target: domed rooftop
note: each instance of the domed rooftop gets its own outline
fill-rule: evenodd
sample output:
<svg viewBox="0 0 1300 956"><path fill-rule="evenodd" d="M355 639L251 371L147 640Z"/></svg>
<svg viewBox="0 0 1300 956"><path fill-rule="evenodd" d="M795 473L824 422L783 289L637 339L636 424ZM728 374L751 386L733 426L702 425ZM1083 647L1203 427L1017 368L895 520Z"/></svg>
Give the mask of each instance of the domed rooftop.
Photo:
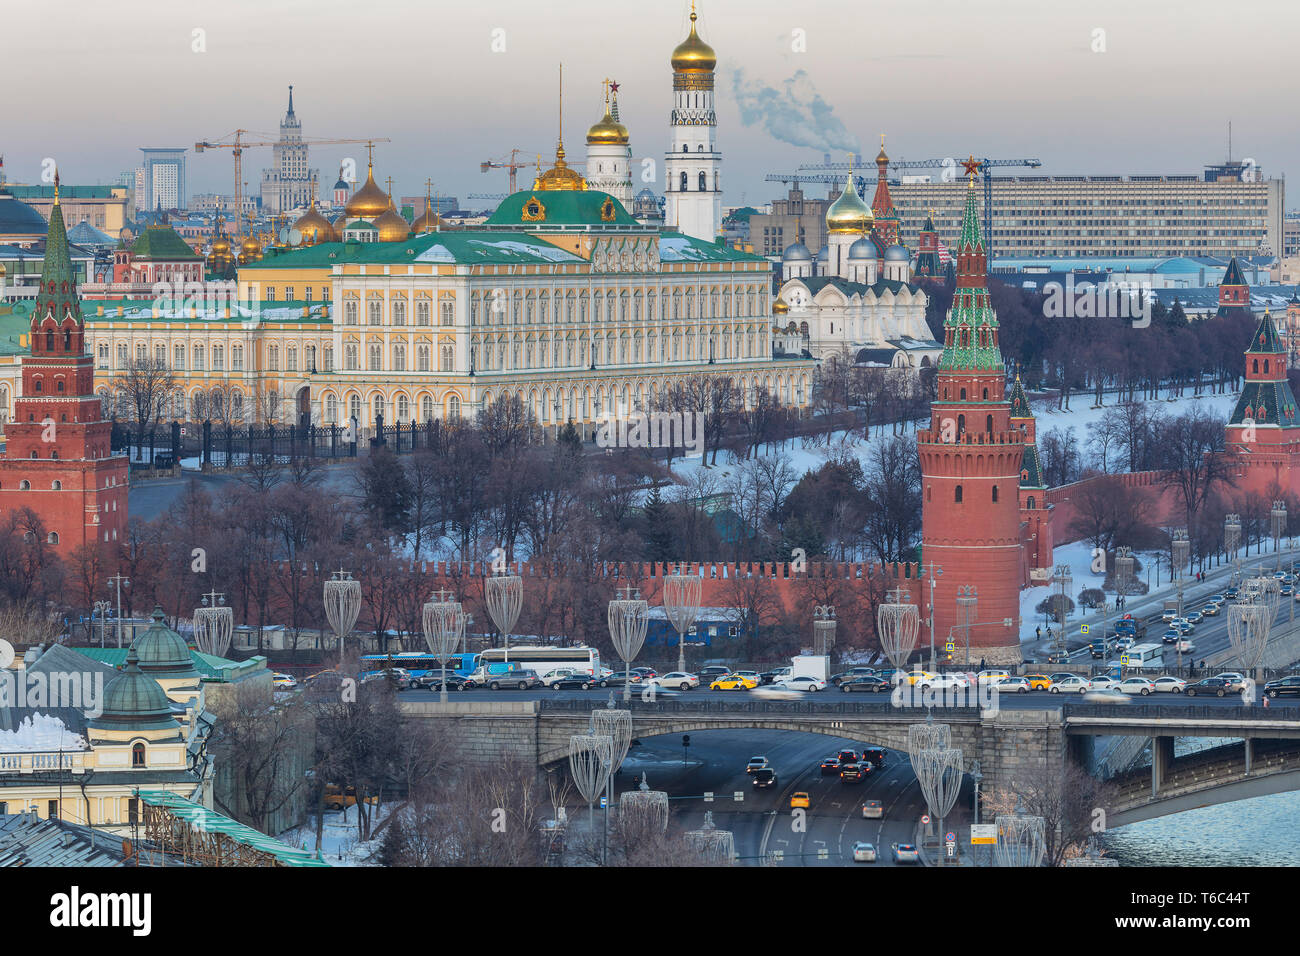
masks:
<svg viewBox="0 0 1300 956"><path fill-rule="evenodd" d="M716 66L717 58L714 49L699 37L696 30L697 15L692 4L690 18L691 24L689 36L674 49L670 61L673 71L680 73L712 73Z"/></svg>
<svg viewBox="0 0 1300 956"><path fill-rule="evenodd" d="M313 199L308 211L295 222L292 228L300 233L302 244L307 245L313 245L317 243L336 241L338 238L332 225L317 209Z"/></svg>
<svg viewBox="0 0 1300 956"><path fill-rule="evenodd" d="M786 248L782 256L782 260L787 262L796 261L811 261L812 255L807 246L800 242L795 242Z"/></svg>
<svg viewBox="0 0 1300 956"><path fill-rule="evenodd" d="M436 211L433 203L426 198L426 208L425 213L414 221L411 226L411 232L418 234L437 231L446 226L445 221Z"/></svg>
<svg viewBox="0 0 1300 956"><path fill-rule="evenodd" d="M125 666L121 673L108 682L104 689L101 714L87 722L90 727L137 730L180 728L173 716L169 700L163 688L156 680L141 669L136 648L133 644L128 651Z"/></svg>
<svg viewBox="0 0 1300 956"><path fill-rule="evenodd" d="M397 212L389 196L387 209L379 216L375 218L374 223L380 242L397 242L407 239L411 231L411 226L401 214Z"/></svg>
<svg viewBox="0 0 1300 956"><path fill-rule="evenodd" d="M153 612L151 626L136 638L131 647L138 656L140 668L147 674L155 678L198 678L189 650L183 638L176 632L167 627L164 622L165 615L160 606L156 606Z"/></svg>
<svg viewBox="0 0 1300 956"><path fill-rule="evenodd" d="M48 233L48 224L35 208L15 198L0 186L0 236L45 237Z"/></svg>
<svg viewBox="0 0 1300 956"><path fill-rule="evenodd" d="M790 310L789 305L780 299L775 299L772 310L774 315L779 315L788 314Z"/></svg>
<svg viewBox="0 0 1300 956"><path fill-rule="evenodd" d="M389 207L389 197L376 183L373 176L373 165L370 165L366 182L348 201L345 206L345 214L348 219L363 219L370 220L382 215Z"/></svg>
<svg viewBox="0 0 1300 956"><path fill-rule="evenodd" d="M910 260L910 254L907 249L903 246L895 244L888 247L885 252L884 257L885 261L889 262L906 261Z"/></svg>
<svg viewBox="0 0 1300 956"><path fill-rule="evenodd" d="M873 226L873 214L870 208L861 198L857 191L851 171L847 178L845 187L840 197L835 200L827 210L826 221L828 233L868 233Z"/></svg>
<svg viewBox="0 0 1300 956"><path fill-rule="evenodd" d="M603 117L595 124L590 127L587 134L586 140L587 146L600 145L619 145L626 146L629 142L629 134L626 126L614 119L607 104Z"/></svg>
<svg viewBox="0 0 1300 956"><path fill-rule="evenodd" d="M865 237L855 241L850 247L848 255L849 259L875 259L877 256L875 244Z"/></svg>
<svg viewBox="0 0 1300 956"><path fill-rule="evenodd" d="M829 255L828 248L824 246L816 255L816 261L824 263L829 261Z"/></svg>

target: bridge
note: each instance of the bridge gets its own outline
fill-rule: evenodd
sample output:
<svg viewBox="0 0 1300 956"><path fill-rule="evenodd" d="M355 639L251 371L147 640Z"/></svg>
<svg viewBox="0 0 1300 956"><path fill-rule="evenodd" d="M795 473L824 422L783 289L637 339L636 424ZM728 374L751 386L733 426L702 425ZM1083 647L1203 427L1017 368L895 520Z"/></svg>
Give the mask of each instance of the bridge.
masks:
<svg viewBox="0 0 1300 956"><path fill-rule="evenodd" d="M1291 711L1239 705L1102 705L1064 701L1056 708L982 710L976 707L934 707L934 720L951 726L953 745L965 752L967 767L979 759L985 790L1012 789L1018 777L1064 770L1069 761L1093 769L1095 741L1100 737L1132 737L1150 739L1151 764L1113 774L1108 787L1107 827L1114 827L1198 807L1300 788L1300 719L1289 718ZM819 734L908 752L907 727L928 717L927 707L894 707L886 700L817 702L687 699L634 700L616 704L631 711L635 738L731 729L765 729ZM543 770L567 760L569 736L588 732L591 711L607 706L601 699L572 697L497 701L401 702L407 717L436 721L440 729L455 736L467 760L490 763L510 757ZM1178 738L1230 738L1232 743L1176 758L1174 742Z"/></svg>

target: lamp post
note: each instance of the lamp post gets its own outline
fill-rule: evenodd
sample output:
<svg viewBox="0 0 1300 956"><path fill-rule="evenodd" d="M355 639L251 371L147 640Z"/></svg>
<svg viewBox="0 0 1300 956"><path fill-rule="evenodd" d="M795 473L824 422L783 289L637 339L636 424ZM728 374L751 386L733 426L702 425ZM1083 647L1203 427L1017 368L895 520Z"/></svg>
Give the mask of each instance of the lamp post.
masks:
<svg viewBox="0 0 1300 956"><path fill-rule="evenodd" d="M1172 531L1171 552L1172 563L1171 572L1175 579L1177 591L1177 615L1180 620L1184 618L1184 591L1186 579L1185 572L1190 556L1190 542L1186 528L1179 528ZM1182 640L1182 635L1180 630L1179 639L1176 643L1178 667L1181 673Z"/></svg>
<svg viewBox="0 0 1300 956"><path fill-rule="evenodd" d="M980 787L983 777L980 766L979 759L972 762L971 776L973 783L974 794L973 813L973 823L979 826L980 818ZM977 851L972 849L973 857L975 864L978 865L979 860Z"/></svg>
<svg viewBox="0 0 1300 956"><path fill-rule="evenodd" d="M698 574L688 574L683 571L684 566L680 563L676 572L665 577L663 588L663 606L667 617L679 634L679 654L677 670L686 672L684 645L685 634L696 621L700 608L702 582Z"/></svg>
<svg viewBox="0 0 1300 956"><path fill-rule="evenodd" d="M507 574L503 572L487 578L484 583L485 599L490 617L503 636L504 662L509 664L509 638L519 616L522 605L522 578L516 574Z"/></svg>
<svg viewBox="0 0 1300 956"><path fill-rule="evenodd" d="M1072 587L1072 568L1066 564L1057 564L1054 569L1054 577L1060 588L1059 614L1060 618L1057 637L1054 642L1058 653L1064 654L1066 648L1065 637L1065 626Z"/></svg>
<svg viewBox="0 0 1300 956"><path fill-rule="evenodd" d="M929 667L932 672L935 665L935 650L934 643L935 623L934 619L935 603L934 593L938 578L943 574L943 568L932 561L920 568L920 577L930 577L930 598L928 610L928 620L930 632L930 653Z"/></svg>
<svg viewBox="0 0 1300 956"><path fill-rule="evenodd" d="M440 702L447 703L446 662L464 636L467 620L460 603L451 599L455 596L443 588L433 595L434 600L423 604L422 623L425 640L430 652L441 660Z"/></svg>
<svg viewBox="0 0 1300 956"><path fill-rule="evenodd" d="M920 617L917 605L906 603L910 598L910 593L899 588L889 592L889 603L879 605L877 620L877 635L883 650L897 672L902 670L915 648L920 628Z"/></svg>
<svg viewBox="0 0 1300 956"><path fill-rule="evenodd" d="M345 637L352 630L358 616L361 602L361 589L360 582L352 578L350 572L341 569L331 574L331 579L323 584L323 598L327 619L336 636L338 644L340 665L342 663Z"/></svg>
<svg viewBox="0 0 1300 956"><path fill-rule="evenodd" d="M224 595L214 591L203 596L201 602L203 606L194 610L195 638L200 650L218 657L223 657L229 647L233 631L233 609L224 605Z"/></svg>
<svg viewBox="0 0 1300 956"><path fill-rule="evenodd" d="M645 640L648 626L648 603L639 597L639 590L628 586L616 592L619 596L608 604L608 624L612 644L624 662L624 676L623 697L625 701L630 700L630 661L636 657Z"/></svg>
<svg viewBox="0 0 1300 956"><path fill-rule="evenodd" d="M123 586L130 587L130 581L119 573L107 580L111 591L115 586L117 599L117 641L119 650L122 646L122 621L121 598L121 590Z"/></svg>
<svg viewBox="0 0 1300 956"><path fill-rule="evenodd" d="M965 668L969 671L970 661L970 630L974 620L977 616L978 596L977 589L974 585L958 586L956 603L961 612L965 637Z"/></svg>
<svg viewBox="0 0 1300 956"><path fill-rule="evenodd" d="M94 610L99 612L101 628L101 648L104 648L105 644L106 618L107 612L111 609L112 605L110 601L103 600L93 602L92 620Z"/></svg>
<svg viewBox="0 0 1300 956"><path fill-rule="evenodd" d="M1277 554L1277 571L1281 571L1280 539L1284 534L1287 524L1287 508L1285 500L1274 500L1270 511L1271 527L1275 553Z"/></svg>
<svg viewBox="0 0 1300 956"><path fill-rule="evenodd" d="M632 714L630 710L614 709L612 691L606 708L593 710L589 719L589 733L598 736L607 736L611 739L610 762L605 784L605 805L602 856L603 863L608 863L608 823L613 794L613 779L625 758L633 736Z"/></svg>
<svg viewBox="0 0 1300 956"><path fill-rule="evenodd" d="M830 657L830 648L835 642L836 625L835 610L834 605L820 605L814 607L814 616L813 627L815 655Z"/></svg>
<svg viewBox="0 0 1300 956"><path fill-rule="evenodd" d="M1240 574L1240 561L1239 552L1242 530L1241 520L1239 514L1229 514L1225 516L1224 529L1224 548L1228 557L1232 562L1234 570L1231 584L1237 584Z"/></svg>
<svg viewBox="0 0 1300 956"><path fill-rule="evenodd" d="M951 810L959 793L962 781L964 756L960 749L951 747L923 749L912 755L913 765L931 816L938 818L940 836L944 833L944 819ZM940 855L940 865L946 865L946 857Z"/></svg>

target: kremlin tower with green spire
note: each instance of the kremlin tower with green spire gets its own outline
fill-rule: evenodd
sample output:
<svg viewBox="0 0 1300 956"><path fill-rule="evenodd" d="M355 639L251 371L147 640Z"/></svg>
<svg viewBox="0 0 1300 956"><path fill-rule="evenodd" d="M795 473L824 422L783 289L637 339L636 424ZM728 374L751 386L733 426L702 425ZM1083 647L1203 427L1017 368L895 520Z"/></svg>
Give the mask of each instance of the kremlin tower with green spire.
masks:
<svg viewBox="0 0 1300 956"><path fill-rule="evenodd" d="M85 327L62 214L56 173L54 202L50 214L41 283L33 305L27 355L22 358L21 396L15 399L13 420L5 428L6 450L0 461L0 512L29 508L41 519L40 535L60 554L69 555L82 545L111 545L123 536L127 522L127 458L111 452L111 423L103 418L101 400L94 390L92 357L85 349Z"/></svg>
<svg viewBox="0 0 1300 956"><path fill-rule="evenodd" d="M966 634L960 632L956 599L958 587L975 586L978 597L977 626L969 633L971 661L1002 665L1019 662L1019 593L1026 577L1020 495L1027 437L1012 421L1012 403L1006 398L1006 374L1000 350L998 322L989 302L986 249L980 233L972 160L960 241L956 253L956 285L953 303L944 323L944 349L939 363L931 425L917 436L923 479L922 563L936 564L944 570L933 591L934 644L942 661L944 646L951 641L957 646L953 661L964 655Z"/></svg>

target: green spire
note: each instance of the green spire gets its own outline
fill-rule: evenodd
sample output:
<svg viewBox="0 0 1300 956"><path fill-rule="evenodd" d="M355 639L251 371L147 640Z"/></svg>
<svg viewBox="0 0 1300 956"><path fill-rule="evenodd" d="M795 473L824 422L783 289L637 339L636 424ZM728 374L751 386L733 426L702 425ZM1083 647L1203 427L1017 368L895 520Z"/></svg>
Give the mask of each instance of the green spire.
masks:
<svg viewBox="0 0 1300 956"><path fill-rule="evenodd" d="M1029 418L1033 417L1031 409L1021 383L1019 375L1017 375L1011 398L1011 418Z"/></svg>
<svg viewBox="0 0 1300 956"><path fill-rule="evenodd" d="M984 251L983 243L980 232L978 211L976 203L976 191L972 181L967 191L961 234L958 246L958 251L976 250Z"/></svg>
<svg viewBox="0 0 1300 956"><path fill-rule="evenodd" d="M1265 310L1258 327L1247 351L1253 354L1283 354L1285 350L1268 310Z"/></svg>
<svg viewBox="0 0 1300 956"><path fill-rule="evenodd" d="M939 366L940 370L987 371L1004 369L997 337L998 324L996 316L989 303L984 246L980 235L978 210L973 179L967 193L960 240L956 252L958 270L953 302L944 323L945 334L944 349Z"/></svg>
<svg viewBox="0 0 1300 956"><path fill-rule="evenodd" d="M52 314L57 322L61 324L66 314L71 313L80 327L83 323L78 293L70 255L66 229L60 205L58 175L56 170L55 185L55 200L51 209L43 265L40 290L34 304L32 314L32 330L36 329L48 314Z"/></svg>

